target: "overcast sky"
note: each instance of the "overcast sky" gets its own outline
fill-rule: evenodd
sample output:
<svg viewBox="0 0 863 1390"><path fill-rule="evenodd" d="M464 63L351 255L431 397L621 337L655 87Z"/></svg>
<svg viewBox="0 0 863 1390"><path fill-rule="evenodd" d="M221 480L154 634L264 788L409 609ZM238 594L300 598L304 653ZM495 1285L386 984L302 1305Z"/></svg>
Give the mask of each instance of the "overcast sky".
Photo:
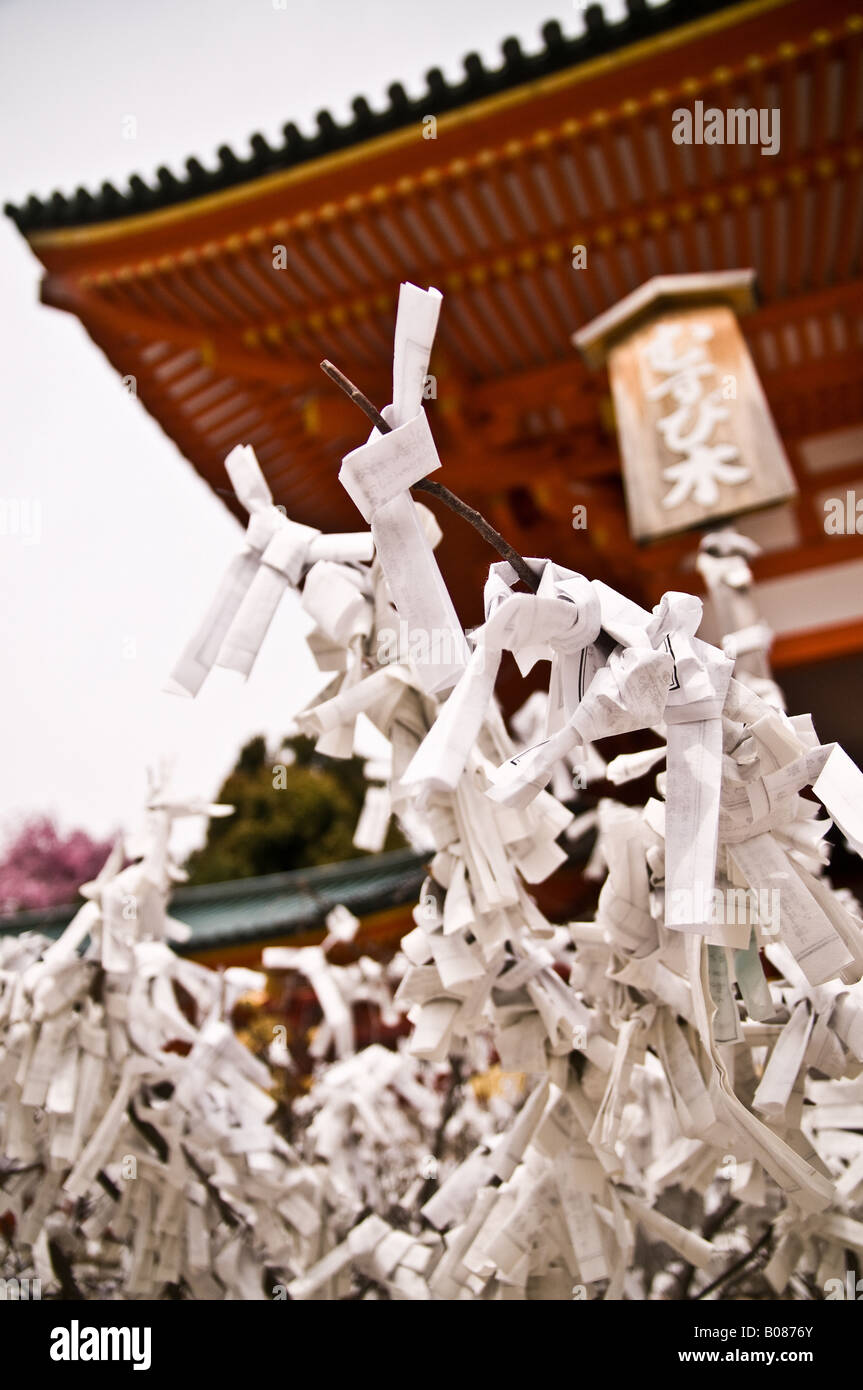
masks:
<svg viewBox="0 0 863 1390"><path fill-rule="evenodd" d="M26 812L52 811L63 825L99 833L137 821L149 765L168 758L177 790L213 795L246 735L263 730L279 736L314 689L315 669L293 636L302 617L287 598L250 681L216 671L194 703L161 693L161 686L241 538L240 528L133 397L72 316L38 305L39 266L11 222L0 220L0 390L4 425L0 495L8 517L18 505L18 534L0 534L0 647L3 657L0 733L0 837L8 835ZM513 33L534 51L543 21L557 17L569 34L582 28L580 0L285 0L162 0L122 5L113 0L0 0L2 202L125 181L134 172L149 180L162 162L182 176L185 158L194 154L211 166L222 142L245 153L249 135L260 130L276 144L288 119L310 131L322 106L348 120L351 98L361 92L379 107L392 80L418 93L427 68L440 65L452 81L460 77L462 56L474 49L496 65L502 39ZM127 116L136 118L136 140L123 138Z"/></svg>

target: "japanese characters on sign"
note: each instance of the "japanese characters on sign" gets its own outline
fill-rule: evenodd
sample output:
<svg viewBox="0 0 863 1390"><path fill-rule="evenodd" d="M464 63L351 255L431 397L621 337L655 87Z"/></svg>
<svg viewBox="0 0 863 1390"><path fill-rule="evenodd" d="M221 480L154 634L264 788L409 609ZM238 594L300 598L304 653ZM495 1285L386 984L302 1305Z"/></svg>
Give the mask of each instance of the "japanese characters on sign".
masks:
<svg viewBox="0 0 863 1390"><path fill-rule="evenodd" d="M592 366L607 362L613 399L630 528L636 540L653 540L790 499L797 488L734 309L751 307L752 272L741 271L710 275L657 277L575 335L575 342Z"/></svg>
<svg viewBox="0 0 863 1390"><path fill-rule="evenodd" d="M729 407L723 403L723 386L710 389L709 382L717 376L716 364L709 358L708 347L714 335L711 325L700 320L692 320L690 328L691 348L680 348L683 324L674 320L658 323L643 353L650 370L662 379L646 393L649 402L672 400L676 408L656 422L656 427L669 450L683 457L663 470L662 477L673 485L661 501L664 508L676 508L690 497L706 508L714 508L720 499L720 483L737 484L752 478L751 470L739 461L739 450L734 444L715 442L716 425L729 419ZM734 391L735 383L732 377L724 386L730 397Z"/></svg>

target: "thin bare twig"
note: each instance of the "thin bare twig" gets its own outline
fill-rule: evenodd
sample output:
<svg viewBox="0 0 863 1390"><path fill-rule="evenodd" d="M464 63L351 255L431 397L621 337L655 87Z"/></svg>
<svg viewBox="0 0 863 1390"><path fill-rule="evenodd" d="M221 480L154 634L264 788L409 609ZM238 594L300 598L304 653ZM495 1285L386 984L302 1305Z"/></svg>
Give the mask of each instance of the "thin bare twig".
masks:
<svg viewBox="0 0 863 1390"><path fill-rule="evenodd" d="M450 1060L450 1075L430 1156L435 1160L435 1170L425 1181L420 1193L417 1205L420 1209L428 1201L438 1185L437 1164L443 1153L446 1128L455 1111L456 1105L460 1095L464 1079L461 1059L454 1055Z"/></svg>
<svg viewBox="0 0 863 1390"><path fill-rule="evenodd" d="M729 1196L721 1206L703 1221L700 1233L703 1239L711 1241L729 1217L733 1215L740 1207L740 1200ZM673 1276L677 1285L677 1298L682 1301L689 1299L689 1291L697 1269L691 1262L680 1259L679 1267L674 1269Z"/></svg>
<svg viewBox="0 0 863 1390"><path fill-rule="evenodd" d="M181 1144L183 1154L189 1166L204 1186L217 1207L225 1223L232 1228L237 1228L242 1224L239 1216L223 1198L216 1185L197 1161L185 1144Z"/></svg>
<svg viewBox="0 0 863 1390"><path fill-rule="evenodd" d="M438 498L441 502L474 527L479 533L512 567L531 592L536 592L539 581L524 559L482 515L443 485L425 477L412 486ZM320 365L325 374L355 403L382 434L391 432L391 427L373 404L350 379L329 361L325 359Z"/></svg>
<svg viewBox="0 0 863 1390"><path fill-rule="evenodd" d="M363 412L374 426L383 434L391 432L391 427L374 405L349 378L328 359L324 359L320 364L322 370Z"/></svg>
<svg viewBox="0 0 863 1390"><path fill-rule="evenodd" d="M25 1173L44 1169L44 1163L40 1162L35 1162L16 1168L4 1168L0 1169L0 1189L8 1179Z"/></svg>
<svg viewBox="0 0 863 1390"><path fill-rule="evenodd" d="M61 1298L65 1301L85 1301L84 1296L75 1279L73 1264L71 1259L57 1239L53 1238L48 1240L48 1252L51 1265L61 1287Z"/></svg>
<svg viewBox="0 0 863 1390"><path fill-rule="evenodd" d="M727 1282L747 1265L769 1242L773 1233L773 1226L771 1223L765 1230L755 1245L696 1295L691 1301L699 1301Z"/></svg>

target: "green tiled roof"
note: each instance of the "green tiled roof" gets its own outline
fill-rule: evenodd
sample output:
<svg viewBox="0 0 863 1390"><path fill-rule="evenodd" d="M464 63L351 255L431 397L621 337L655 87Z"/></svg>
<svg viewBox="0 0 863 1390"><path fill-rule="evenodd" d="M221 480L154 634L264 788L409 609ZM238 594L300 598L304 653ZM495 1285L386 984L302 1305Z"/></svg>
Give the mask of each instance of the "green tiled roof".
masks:
<svg viewBox="0 0 863 1390"><path fill-rule="evenodd" d="M170 914L192 928L189 941L178 948L181 953L192 953L216 947L230 946L298 933L322 924L329 910L341 903L359 917L406 904L417 898L428 858L408 849L362 857L336 864L259 877L178 889L170 902ZM0 918L0 934L36 931L56 940L81 904L21 912Z"/></svg>

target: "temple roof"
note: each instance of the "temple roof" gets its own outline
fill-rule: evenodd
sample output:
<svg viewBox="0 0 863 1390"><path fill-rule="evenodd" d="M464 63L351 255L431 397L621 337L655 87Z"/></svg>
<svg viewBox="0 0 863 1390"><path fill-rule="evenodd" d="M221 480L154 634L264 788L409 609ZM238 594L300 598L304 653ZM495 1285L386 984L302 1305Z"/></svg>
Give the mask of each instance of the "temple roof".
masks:
<svg viewBox="0 0 863 1390"><path fill-rule="evenodd" d="M107 181L96 194L80 187L72 196L56 191L45 201L32 195L24 205L7 204L4 209L23 233L91 224L135 215L231 188L250 180L291 168L419 122L427 115L441 115L601 56L640 40L657 36L699 16L739 4L741 0L668 0L657 7L642 0L626 0L628 14L618 22L609 23L600 4L590 4L585 13L585 31L576 38L566 38L556 20L542 26L543 49L526 55L518 39L510 36L501 43L503 62L499 68L487 68L480 55L471 52L464 60L465 78L450 84L438 67L426 73L426 92L412 99L399 81L388 87L389 106L375 112L363 95L352 100L354 118L348 125L339 125L327 109L317 113L317 132L307 136L293 122L283 126L284 143L273 148L260 132L250 137L251 154L244 159L225 144L217 150L219 165L207 170L196 157L187 160L185 178L161 165L152 184L134 173L124 193Z"/></svg>
<svg viewBox="0 0 863 1390"><path fill-rule="evenodd" d="M180 954L189 955L245 944L255 944L323 929L325 916L340 903L360 918L415 902L425 871L423 866L427 857L408 849L358 858L339 863L240 880L177 888L170 903L170 915L190 927L190 939L176 948ZM0 918L0 934L18 935L32 931L56 940L79 909L80 905L23 911Z"/></svg>
<svg viewBox="0 0 863 1390"><path fill-rule="evenodd" d="M755 563L758 582L863 562L863 534L825 535L822 492L857 480L863 392L863 107L861 101L863 18L843 0L672 0L657 9L632 0L627 20L612 25L593 7L586 36L569 42L547 24L543 52L525 57L509 42L497 74L468 58L465 82L406 103L391 95L389 133L358 120L343 130L323 119L317 144L255 155L256 165L224 157L221 189L172 184L173 205L119 206L81 225L45 222L21 227L44 268L41 301L76 315L123 381L212 488L244 519L227 486L224 457L238 442L253 446L275 497L295 520L326 531L355 529L357 512L338 482L338 461L366 437L366 420L320 371L321 358L332 359L380 407L392 390L392 332L400 281L439 287L445 299L431 362L430 420L448 484L483 513L523 555L550 554L649 605L680 584L680 565L696 543L687 533L639 547L628 534L608 376L579 360L572 336L657 277L755 271L759 304L740 324L801 491L773 526L771 551ZM781 119L781 148L675 141L677 112L708 107L775 112ZM438 556L461 617L469 625L481 620L479 599L491 554L469 526L448 515ZM826 632L806 641L805 658L863 649L863 616L820 607ZM773 652L777 666L803 659L790 616ZM436 138L423 139L422 118L438 111ZM575 505L590 511L587 530L575 527Z"/></svg>

